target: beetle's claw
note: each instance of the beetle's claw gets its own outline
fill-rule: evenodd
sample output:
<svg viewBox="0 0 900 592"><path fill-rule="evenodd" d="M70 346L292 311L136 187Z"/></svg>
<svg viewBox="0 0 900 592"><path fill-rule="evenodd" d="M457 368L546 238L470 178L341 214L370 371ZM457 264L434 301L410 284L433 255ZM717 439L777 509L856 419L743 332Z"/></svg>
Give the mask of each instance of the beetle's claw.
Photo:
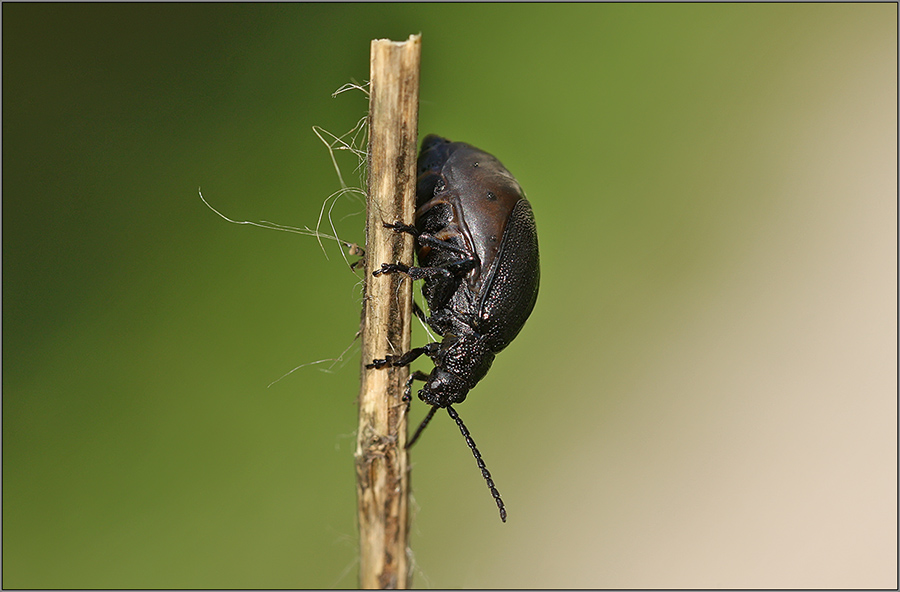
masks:
<svg viewBox="0 0 900 592"><path fill-rule="evenodd" d="M408 273L410 268L404 264L397 262L399 263L383 263L380 269L373 272L373 276L377 277L378 276L384 274L394 273L395 272Z"/></svg>
<svg viewBox="0 0 900 592"><path fill-rule="evenodd" d="M392 361L392 357L388 356L387 358L383 359L374 359L370 364L366 364L366 368L370 369L374 368L376 369L380 369L391 365Z"/></svg>

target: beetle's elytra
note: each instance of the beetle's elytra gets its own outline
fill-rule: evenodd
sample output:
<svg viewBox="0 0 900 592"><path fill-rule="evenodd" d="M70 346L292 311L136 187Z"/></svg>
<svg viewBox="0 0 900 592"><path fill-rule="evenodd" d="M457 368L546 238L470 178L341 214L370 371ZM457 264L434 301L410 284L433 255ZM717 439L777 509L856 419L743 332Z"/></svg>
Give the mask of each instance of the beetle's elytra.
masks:
<svg viewBox="0 0 900 592"><path fill-rule="evenodd" d="M539 285L539 255L536 228L531 207L517 181L495 157L468 144L430 135L424 139L418 159L417 204L414 226L398 222L384 226L416 236L418 268L396 263L385 263L373 274L400 273L425 281L422 290L431 315L426 318L417 306L416 312L443 340L415 348L405 354L373 360L367 367L406 366L424 353L434 361L432 373L414 372L407 383L405 401L410 401L413 380L426 382L417 397L432 407L406 447L412 446L439 408L446 408L464 436L498 506L502 521L506 521L506 509L480 454L465 425L452 405L464 401L469 391L487 374L496 354L505 348L517 335L535 306Z"/></svg>

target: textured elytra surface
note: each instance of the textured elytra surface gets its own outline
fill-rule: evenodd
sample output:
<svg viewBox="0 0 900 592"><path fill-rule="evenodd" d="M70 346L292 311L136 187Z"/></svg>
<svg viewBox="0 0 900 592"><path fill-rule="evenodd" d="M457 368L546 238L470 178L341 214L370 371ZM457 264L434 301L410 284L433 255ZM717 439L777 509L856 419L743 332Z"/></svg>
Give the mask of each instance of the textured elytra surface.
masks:
<svg viewBox="0 0 900 592"><path fill-rule="evenodd" d="M538 245L536 227L530 203L522 198L516 205L510 217L500 250L500 254L495 261L495 269L489 270L486 275L489 279L483 291L483 299L480 304L480 332L484 334L492 350L496 353L505 348L518 334L534 307L538 295L540 277Z"/></svg>

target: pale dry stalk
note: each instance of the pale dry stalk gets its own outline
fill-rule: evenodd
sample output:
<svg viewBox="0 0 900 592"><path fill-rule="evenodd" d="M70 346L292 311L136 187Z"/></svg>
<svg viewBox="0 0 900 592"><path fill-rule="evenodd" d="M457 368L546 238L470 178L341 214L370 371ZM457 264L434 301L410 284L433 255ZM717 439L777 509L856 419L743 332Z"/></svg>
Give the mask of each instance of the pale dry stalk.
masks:
<svg viewBox="0 0 900 592"><path fill-rule="evenodd" d="M420 49L420 35L414 35L404 42L373 40L371 44L365 294L362 327L362 361L356 463L360 544L360 587L365 588L406 588L411 584L408 548L409 516L409 479L407 453L404 447L407 438L406 405L401 399L409 371L408 367L379 369L367 369L364 365L374 359L408 352L411 342L412 282L401 274L371 275L384 262L413 263L413 237L384 228L383 223L412 222L415 208L416 158Z"/></svg>

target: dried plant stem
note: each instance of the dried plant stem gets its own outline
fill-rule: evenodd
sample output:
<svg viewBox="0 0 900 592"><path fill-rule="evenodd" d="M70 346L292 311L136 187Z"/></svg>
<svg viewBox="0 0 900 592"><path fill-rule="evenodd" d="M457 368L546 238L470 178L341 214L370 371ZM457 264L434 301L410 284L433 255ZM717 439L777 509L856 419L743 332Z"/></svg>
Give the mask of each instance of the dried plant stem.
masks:
<svg viewBox="0 0 900 592"><path fill-rule="evenodd" d="M401 400L409 368L366 369L365 364L376 358L401 354L410 349L412 302L412 282L401 274L386 274L376 278L371 275L384 262L412 263L413 237L383 227L383 223L412 222L415 206L416 156L420 51L420 36L414 35L404 42L373 40L371 44L366 255L366 276L362 334L362 360L356 464L360 542L360 587L365 588L408 588L410 581L408 555L408 503L409 483L407 453L404 447L407 435L406 406Z"/></svg>

